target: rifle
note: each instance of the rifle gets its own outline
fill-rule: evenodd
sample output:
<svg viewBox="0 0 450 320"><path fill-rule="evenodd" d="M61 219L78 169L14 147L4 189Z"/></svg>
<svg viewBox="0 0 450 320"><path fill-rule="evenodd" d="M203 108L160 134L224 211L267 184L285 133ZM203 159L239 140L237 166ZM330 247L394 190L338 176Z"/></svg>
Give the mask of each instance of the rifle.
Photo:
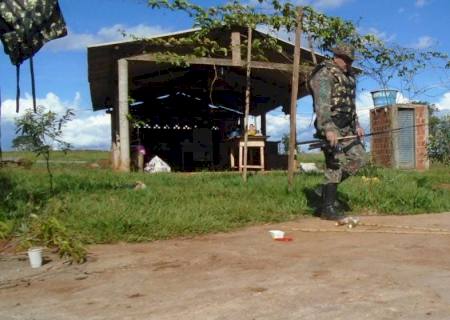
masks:
<svg viewBox="0 0 450 320"><path fill-rule="evenodd" d="M335 147L339 150L340 149L339 142L340 141L350 140L355 139L359 139L367 137L379 135L389 133L400 131L404 129L413 128L423 126L428 124L418 124L420 125L416 125L408 126L392 129L381 131L365 134L362 136L354 135L342 137L338 137L338 145ZM321 149L325 147L329 147L329 145L328 141L319 139L314 139L316 140L310 140L302 141L295 144L298 145L309 145L308 150L316 149L320 148Z"/></svg>

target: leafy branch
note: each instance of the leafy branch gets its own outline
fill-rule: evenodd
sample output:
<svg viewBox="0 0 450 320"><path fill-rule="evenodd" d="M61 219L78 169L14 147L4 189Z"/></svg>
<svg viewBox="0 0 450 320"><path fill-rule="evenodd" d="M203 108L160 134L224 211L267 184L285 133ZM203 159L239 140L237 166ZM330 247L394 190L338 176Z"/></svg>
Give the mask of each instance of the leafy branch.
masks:
<svg viewBox="0 0 450 320"><path fill-rule="evenodd" d="M149 44L160 46L164 49L158 53L158 61L173 64L179 66L188 65L189 58L198 57L207 57L228 56L229 50L229 44L220 44L210 36L216 30L233 30L237 28L258 27L263 27L275 32L292 32L296 27L297 12L295 5L288 1L272 0L258 0L259 6L250 6L237 0L229 1L225 4L207 8L194 4L187 0L149 0L148 5L153 9L159 9L185 13L193 20L193 27L200 29L192 33L178 37L148 39ZM435 51L424 51L387 44L373 34L361 34L354 23L338 17L329 16L315 10L309 6L304 6L303 12L302 28L322 53L330 53L332 48L338 43L345 42L354 46L358 54L359 65L363 70L363 74L375 80L383 88L387 88L392 80L399 79L406 90L413 93L420 92L413 80L419 73L427 69L432 63L436 63L440 70L448 70L450 66L450 61L447 54ZM282 53L282 47L276 38L266 37L262 39L256 37L252 44L252 58L260 60L266 60L265 55L266 50L271 49ZM188 47L194 47L194 51L186 55L180 49ZM246 40L240 45L244 54L246 49ZM176 51L167 51L171 48Z"/></svg>

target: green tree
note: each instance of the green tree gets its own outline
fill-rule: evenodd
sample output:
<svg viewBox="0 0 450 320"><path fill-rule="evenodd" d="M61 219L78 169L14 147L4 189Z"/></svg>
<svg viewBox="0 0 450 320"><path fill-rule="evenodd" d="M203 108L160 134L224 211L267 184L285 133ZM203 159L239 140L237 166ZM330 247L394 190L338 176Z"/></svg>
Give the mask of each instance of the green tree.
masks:
<svg viewBox="0 0 450 320"><path fill-rule="evenodd" d="M439 117L432 115L429 122L430 124L429 140L428 149L428 154L430 159L450 166L450 115Z"/></svg>
<svg viewBox="0 0 450 320"><path fill-rule="evenodd" d="M72 120L74 116L74 112L69 108L60 118L55 112L45 110L44 106L39 106L36 110L36 112L30 109L22 116L15 120L17 138L15 139L17 148L26 148L36 154L36 156L42 156L44 157L49 178L50 191L53 191L53 176L50 167L50 154L52 149L55 148L67 152L71 147L69 143L65 142L62 138L63 133L62 129L66 123Z"/></svg>
<svg viewBox="0 0 450 320"><path fill-rule="evenodd" d="M186 13L193 20L193 26L200 29L186 36L149 39L149 43L163 48L156 54L161 62L167 62L177 65L188 64L190 57L213 57L229 55L229 48L221 46L211 35L213 30L222 29L232 30L237 27L262 27L268 29L271 33L288 32L294 31L297 25L296 19L298 14L295 6L291 1L275 0L257 0L259 5L253 6L246 1L233 0L221 5L203 7L186 0L148 0L148 4L152 8ZM310 6L303 6L302 29L322 53L329 54L336 43L343 42L352 44L356 49L358 57L358 62L365 75L373 79L383 88L389 87L392 80L396 80L400 82L403 89L409 92L418 94L427 89L418 87L414 80L419 73L431 67L435 70L448 70L450 66L450 61L447 54L429 50L419 50L386 43L372 34L362 34L355 23L337 17L329 16L317 11ZM263 39L254 39L252 44L252 58L256 60L265 60L265 49L274 49L283 54L282 47L276 38L267 37ZM187 54L180 48L193 47L193 51ZM245 37L241 49L246 52L247 43Z"/></svg>
<svg viewBox="0 0 450 320"><path fill-rule="evenodd" d="M33 151L33 140L31 136L25 136L22 135L15 137L12 142L12 148L13 148L18 151Z"/></svg>
<svg viewBox="0 0 450 320"><path fill-rule="evenodd" d="M288 154L289 148L289 143L290 137L288 133L284 133L281 138L281 142L283 146L284 152L283 150L284 154ZM296 147L296 151L298 155L299 154L301 153L301 148L298 144Z"/></svg>

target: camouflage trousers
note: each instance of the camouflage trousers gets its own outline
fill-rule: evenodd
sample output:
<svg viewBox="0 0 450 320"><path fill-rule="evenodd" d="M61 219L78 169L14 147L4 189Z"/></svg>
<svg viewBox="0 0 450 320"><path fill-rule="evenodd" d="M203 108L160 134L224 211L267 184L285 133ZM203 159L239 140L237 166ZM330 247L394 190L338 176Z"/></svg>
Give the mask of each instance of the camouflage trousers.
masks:
<svg viewBox="0 0 450 320"><path fill-rule="evenodd" d="M355 175L361 167L365 166L365 158L364 160L365 151L364 147L360 140L356 139L350 140L339 142L339 148L328 147L323 149L326 163L325 178L325 184L332 183L339 183L341 182L350 176Z"/></svg>

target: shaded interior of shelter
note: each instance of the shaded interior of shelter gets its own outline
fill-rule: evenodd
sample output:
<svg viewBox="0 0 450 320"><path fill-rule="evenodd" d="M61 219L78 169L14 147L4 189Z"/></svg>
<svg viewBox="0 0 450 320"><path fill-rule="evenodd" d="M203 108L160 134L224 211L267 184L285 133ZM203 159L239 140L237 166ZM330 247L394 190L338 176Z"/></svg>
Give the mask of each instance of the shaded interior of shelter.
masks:
<svg viewBox="0 0 450 320"><path fill-rule="evenodd" d="M137 152L145 148L145 163L157 154L175 170L192 171L204 169L213 170L225 170L230 168L229 153L235 146L235 137L243 133L243 123L245 100L245 71L238 68L202 66L191 66L187 68L179 68L158 66L158 71L138 75L131 79L133 89L129 92L134 102L129 106L132 117L132 151ZM252 93L250 110L252 115L258 115L266 112L266 108L257 107L272 101L275 105L280 98L272 87L264 94L262 89L257 89L259 83L265 81L254 77L253 82L256 90ZM267 141L266 146L266 158L269 159L268 167L283 167L287 164L285 156L278 155L278 141ZM260 156L257 150L249 149L248 164L256 164L260 162ZM271 84L289 96L289 87L287 83L279 85ZM143 66L138 64L131 66L142 71ZM265 128L258 128L259 134L265 134ZM278 166L272 160L277 157Z"/></svg>
<svg viewBox="0 0 450 320"><path fill-rule="evenodd" d="M131 99L129 111L131 115L131 152L145 148L145 163L157 154L175 170L193 171L204 169L214 169L221 170L230 168L229 151L233 144L230 138L243 130L246 81L246 68L240 66L205 64L198 63L185 66L177 66L159 61L143 61L132 57L145 53L158 52L163 49L146 45L139 41L128 42L88 48L89 76L94 111L114 107L117 83L117 60L123 58L129 59L129 95ZM289 109L291 90L292 71L263 68L252 68L251 81L250 114L262 117L260 133L266 135L265 114L281 106L287 115ZM278 143L269 136L265 151L267 169L287 168L287 157L278 154ZM293 52L294 48L292 44L281 41L283 53L268 49L264 54L268 62L288 65L292 66ZM230 45L231 29L216 33L212 37L225 46ZM308 94L305 86L306 72L301 70L298 99ZM302 65L311 64L311 52L302 49L301 54ZM178 47L170 50L180 53L192 52L192 48ZM259 162L259 156L250 151L249 162ZM255 31L255 38L265 38L265 34ZM325 57L318 56L319 62ZM246 56L242 51L242 61ZM245 29L240 33L245 35Z"/></svg>

